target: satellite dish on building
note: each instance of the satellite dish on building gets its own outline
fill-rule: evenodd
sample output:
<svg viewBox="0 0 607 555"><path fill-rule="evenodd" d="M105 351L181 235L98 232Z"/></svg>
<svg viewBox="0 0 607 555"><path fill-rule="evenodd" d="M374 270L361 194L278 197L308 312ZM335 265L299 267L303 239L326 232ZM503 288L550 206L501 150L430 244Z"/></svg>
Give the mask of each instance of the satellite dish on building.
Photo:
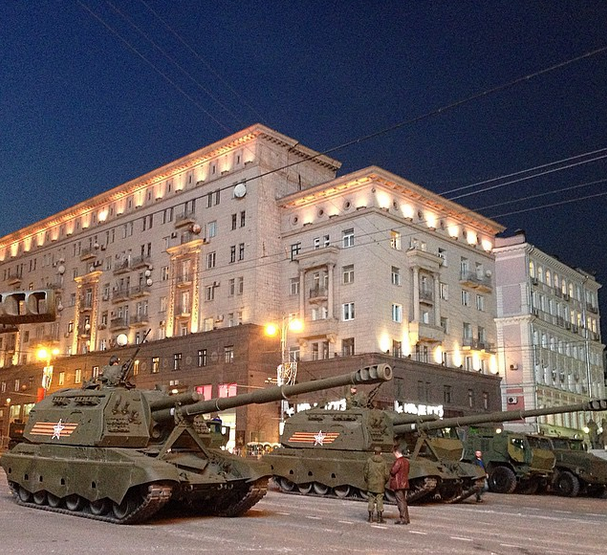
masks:
<svg viewBox="0 0 607 555"><path fill-rule="evenodd" d="M246 195L247 189L245 183L238 183L234 188L233 194L235 198L242 198Z"/></svg>

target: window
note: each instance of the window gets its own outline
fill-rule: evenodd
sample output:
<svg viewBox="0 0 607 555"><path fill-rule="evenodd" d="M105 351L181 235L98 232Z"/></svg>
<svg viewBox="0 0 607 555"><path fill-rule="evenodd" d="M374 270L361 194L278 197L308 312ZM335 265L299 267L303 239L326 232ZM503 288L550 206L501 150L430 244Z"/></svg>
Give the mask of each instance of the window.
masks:
<svg viewBox="0 0 607 555"><path fill-rule="evenodd" d="M463 306L470 306L470 293L466 290L462 290L461 297L461 301Z"/></svg>
<svg viewBox="0 0 607 555"><path fill-rule="evenodd" d="M440 322L441 327L444 333L447 334L448 334L448 318L444 317L441 317Z"/></svg>
<svg viewBox="0 0 607 555"><path fill-rule="evenodd" d="M439 287L439 291L440 299L443 300L448 300L449 296L449 288L448 284L440 282Z"/></svg>
<svg viewBox="0 0 607 555"><path fill-rule="evenodd" d="M402 321L403 309L401 304L394 304L393 302L392 307L392 319L393 321L398 323L402 323Z"/></svg>
<svg viewBox="0 0 607 555"><path fill-rule="evenodd" d="M237 395L237 383L227 383L225 384L218 384L218 396L221 398L232 397Z"/></svg>
<svg viewBox="0 0 607 555"><path fill-rule="evenodd" d="M290 251L290 260L294 260L301 250L301 242L296 242L298 243L291 244Z"/></svg>
<svg viewBox="0 0 607 555"><path fill-rule="evenodd" d="M342 268L342 272L343 284L347 284L355 282L354 281L354 265L347 265Z"/></svg>
<svg viewBox="0 0 607 555"><path fill-rule="evenodd" d="M300 289L300 282L299 277L295 278L291 278L290 281L290 295L299 295Z"/></svg>
<svg viewBox="0 0 607 555"><path fill-rule="evenodd" d="M173 370L179 370L181 369L182 357L182 353L175 353L173 357Z"/></svg>
<svg viewBox="0 0 607 555"><path fill-rule="evenodd" d="M452 401L452 387L447 385L444 386L443 395L443 402L446 404L450 404Z"/></svg>
<svg viewBox="0 0 607 555"><path fill-rule="evenodd" d="M154 374L159 373L160 367L160 358L157 356L153 357L152 356L151 373Z"/></svg>
<svg viewBox="0 0 607 555"><path fill-rule="evenodd" d="M169 278L169 267L167 266L163 266L161 269L161 281L167 281Z"/></svg>
<svg viewBox="0 0 607 555"><path fill-rule="evenodd" d="M64 385L65 383L65 373L66 372L63 371L59 372L58 383L58 385Z"/></svg>
<svg viewBox="0 0 607 555"><path fill-rule="evenodd" d="M485 410L489 408L489 395L487 392L483 392L482 394L483 400L483 407Z"/></svg>
<svg viewBox="0 0 607 555"><path fill-rule="evenodd" d="M227 345L229 346L224 346L224 362L226 363L230 363L234 362L234 346L232 345Z"/></svg>
<svg viewBox="0 0 607 555"><path fill-rule="evenodd" d="M77 383L82 383L82 369L78 368L76 370L75 368L74 383L79 384Z"/></svg>
<svg viewBox="0 0 607 555"><path fill-rule="evenodd" d="M246 211L241 211L240 214L240 227L245 227L246 223Z"/></svg>
<svg viewBox="0 0 607 555"><path fill-rule="evenodd" d="M470 408L473 408L474 406L474 392L472 389L468 389L468 404Z"/></svg>
<svg viewBox="0 0 607 555"><path fill-rule="evenodd" d="M214 300L214 291L215 289L213 285L212 285L205 287L205 301L210 301Z"/></svg>
<svg viewBox="0 0 607 555"><path fill-rule="evenodd" d="M236 246L234 245L233 244L230 248L230 263L234 263L236 260Z"/></svg>
<svg viewBox="0 0 607 555"><path fill-rule="evenodd" d="M398 341L394 340L392 342L392 348L393 356L399 358L403 356L402 349L402 341Z"/></svg>
<svg viewBox="0 0 607 555"><path fill-rule="evenodd" d="M355 229L352 228L345 230L342 231L342 244L343 248L349 248L354 246L354 230Z"/></svg>
<svg viewBox="0 0 607 555"><path fill-rule="evenodd" d="M346 338L342 340L342 356L353 356L355 353L354 342L354 338Z"/></svg>
<svg viewBox="0 0 607 555"><path fill-rule="evenodd" d="M229 283L228 296L234 296L235 294L235 278L233 278L229 280Z"/></svg>
<svg viewBox="0 0 607 555"><path fill-rule="evenodd" d="M231 219L231 229L233 230L237 229L237 214L232 214Z"/></svg>
<svg viewBox="0 0 607 555"><path fill-rule="evenodd" d="M245 245L244 243L240 243L238 246L238 260L240 261L244 260L245 252Z"/></svg>
<svg viewBox="0 0 607 555"><path fill-rule="evenodd" d="M476 306L477 310L482 311L486 310L485 309L485 299L483 295L478 295L477 293L476 298Z"/></svg>
<svg viewBox="0 0 607 555"><path fill-rule="evenodd" d="M216 252L211 252L207 254L207 266L206 264L207 269L210 269L215 268L216 262Z"/></svg>
<svg viewBox="0 0 607 555"><path fill-rule="evenodd" d="M446 267L448 266L447 261L446 249L440 248L439 246L437 255L440 259L440 265Z"/></svg>
<svg viewBox="0 0 607 555"><path fill-rule="evenodd" d="M401 234L398 232L394 230L393 229L390 233L390 247L393 249L397 250L401 250Z"/></svg>
<svg viewBox="0 0 607 555"><path fill-rule="evenodd" d="M237 280L237 294L239 295L243 295L244 291L244 277L238 277Z"/></svg>
<svg viewBox="0 0 607 555"><path fill-rule="evenodd" d="M463 334L464 344L470 345L470 341L471 341L473 337L473 332L471 323L465 322L463 324Z"/></svg>
<svg viewBox="0 0 607 555"><path fill-rule="evenodd" d="M391 282L393 285L400 286L401 284L401 279L400 268L393 266L391 268Z"/></svg>
<svg viewBox="0 0 607 555"><path fill-rule="evenodd" d="M207 232L206 237L207 239L215 237L217 234L217 223L216 221L212 221L207 224Z"/></svg>
<svg viewBox="0 0 607 555"><path fill-rule="evenodd" d="M344 303L342 306L342 310L343 320L346 321L353 320L355 316L354 303L355 302L352 302L348 303Z"/></svg>

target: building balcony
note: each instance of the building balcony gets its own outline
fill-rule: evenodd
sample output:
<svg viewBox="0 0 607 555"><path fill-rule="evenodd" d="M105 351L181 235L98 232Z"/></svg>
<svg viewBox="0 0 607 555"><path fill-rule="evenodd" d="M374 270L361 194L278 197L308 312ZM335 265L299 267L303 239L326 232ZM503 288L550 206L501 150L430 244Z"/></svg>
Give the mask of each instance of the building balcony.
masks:
<svg viewBox="0 0 607 555"><path fill-rule="evenodd" d="M314 302L326 301L328 298L328 288L319 286L320 287L314 287L309 290L309 301Z"/></svg>
<svg viewBox="0 0 607 555"><path fill-rule="evenodd" d="M481 276L474 272L463 272L460 276L460 283L461 285L477 289L480 291L488 293L492 291L492 285L490 277L486 276Z"/></svg>
<svg viewBox="0 0 607 555"><path fill-rule="evenodd" d="M470 350L490 352L495 352L495 348L493 344L485 340L476 339L474 338L464 337L462 340L462 348L465 350Z"/></svg>
<svg viewBox="0 0 607 555"><path fill-rule="evenodd" d="M174 225L176 229L184 227L191 226L196 223L195 215L194 212L188 211L177 215L175 221Z"/></svg>
<svg viewBox="0 0 607 555"><path fill-rule="evenodd" d="M177 275L175 279L176 279L176 286L179 287L184 287L191 286L193 282L194 277L192 272L187 272L189 273L181 274Z"/></svg>
<svg viewBox="0 0 607 555"><path fill-rule="evenodd" d="M118 263L114 268L113 273L114 275L118 275L126 273L130 271L131 271L130 263L130 259L126 259Z"/></svg>
<svg viewBox="0 0 607 555"><path fill-rule="evenodd" d="M190 317L191 313L191 306L187 305L177 305L175 308L175 317L180 318L186 318Z"/></svg>
<svg viewBox="0 0 607 555"><path fill-rule="evenodd" d="M93 308L93 300L89 298L81 298L78 307L81 312L88 312L92 310Z"/></svg>
<svg viewBox="0 0 607 555"><path fill-rule="evenodd" d="M433 292L429 290L420 290L419 293L419 298L420 302L431 303L433 303Z"/></svg>
<svg viewBox="0 0 607 555"><path fill-rule="evenodd" d="M128 319L123 317L118 317L120 318L115 318L110 320L110 331L114 332L128 330L129 328L129 324Z"/></svg>
<svg viewBox="0 0 607 555"><path fill-rule="evenodd" d="M96 250L92 248L88 248L90 249L84 249L81 251L80 258L81 261L86 261L96 259L97 255Z"/></svg>
<svg viewBox="0 0 607 555"><path fill-rule="evenodd" d="M132 327L136 327L147 326L149 323L149 316L146 314L140 314L130 319L130 326Z"/></svg>
<svg viewBox="0 0 607 555"><path fill-rule="evenodd" d="M133 298L137 298L147 296L151 295L150 294L150 287L146 285L136 285L138 286L133 286L130 291L130 297Z"/></svg>
<svg viewBox="0 0 607 555"><path fill-rule="evenodd" d="M406 251L406 256L410 267L416 267L431 273L438 273L441 267L444 263L444 258L440 256L436 253L432 253L425 250L418 246L412 246Z"/></svg>
<svg viewBox="0 0 607 555"><path fill-rule="evenodd" d="M338 320L334 318L325 318L327 319L310 320L312 321L306 320L305 322L303 331L301 333L302 338L308 340L325 337L330 340L332 338L336 337L338 333Z"/></svg>
<svg viewBox="0 0 607 555"><path fill-rule="evenodd" d="M131 260L130 269L134 270L141 269L149 267L152 263L151 257L145 256L141 256L137 257L133 257Z"/></svg>
<svg viewBox="0 0 607 555"><path fill-rule="evenodd" d="M22 277L16 274L9 274L7 278L7 282L9 286L16 286L21 285L22 279Z"/></svg>
<svg viewBox="0 0 607 555"><path fill-rule="evenodd" d="M116 303L125 301L129 299L130 297L130 293L128 288L121 288L114 290L112 293L112 302Z"/></svg>
<svg viewBox="0 0 607 555"><path fill-rule="evenodd" d="M442 342L445 337L445 333L442 327L422 322L409 322L409 331L410 341L414 344L419 341L434 342Z"/></svg>

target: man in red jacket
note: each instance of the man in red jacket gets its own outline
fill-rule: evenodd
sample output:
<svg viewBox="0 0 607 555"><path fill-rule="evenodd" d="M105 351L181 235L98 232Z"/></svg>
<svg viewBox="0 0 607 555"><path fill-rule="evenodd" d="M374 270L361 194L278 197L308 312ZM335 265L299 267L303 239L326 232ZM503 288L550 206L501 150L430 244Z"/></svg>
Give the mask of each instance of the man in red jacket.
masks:
<svg viewBox="0 0 607 555"><path fill-rule="evenodd" d="M409 489L409 460L403 456L402 451L397 447L394 451L396 459L391 468L390 473L390 479L389 486L395 493L397 505L399 512L399 519L395 521L395 524L409 524L410 522L406 497L407 490Z"/></svg>

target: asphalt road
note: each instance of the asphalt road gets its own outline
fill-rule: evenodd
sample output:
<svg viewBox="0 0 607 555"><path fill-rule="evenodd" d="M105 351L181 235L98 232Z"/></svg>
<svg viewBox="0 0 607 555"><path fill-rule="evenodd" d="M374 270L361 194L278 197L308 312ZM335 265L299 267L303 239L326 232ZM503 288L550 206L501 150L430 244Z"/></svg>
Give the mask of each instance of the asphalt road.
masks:
<svg viewBox="0 0 607 555"><path fill-rule="evenodd" d="M121 554L206 554L258 553L271 554L371 554L386 553L460 555L466 554L541 555L605 554L607 547L607 499L567 498L548 496L503 495L487 493L482 505L469 501L456 505L425 505L410 507L412 523L408 526L393 526L397 514L395 506L386 508L387 523L383 525L366 523L366 503L288 495L272 491L244 517L230 518L162 516L141 525L121 526L21 507L15 504L9 492L4 476L0 471L0 554L116 555Z"/></svg>

